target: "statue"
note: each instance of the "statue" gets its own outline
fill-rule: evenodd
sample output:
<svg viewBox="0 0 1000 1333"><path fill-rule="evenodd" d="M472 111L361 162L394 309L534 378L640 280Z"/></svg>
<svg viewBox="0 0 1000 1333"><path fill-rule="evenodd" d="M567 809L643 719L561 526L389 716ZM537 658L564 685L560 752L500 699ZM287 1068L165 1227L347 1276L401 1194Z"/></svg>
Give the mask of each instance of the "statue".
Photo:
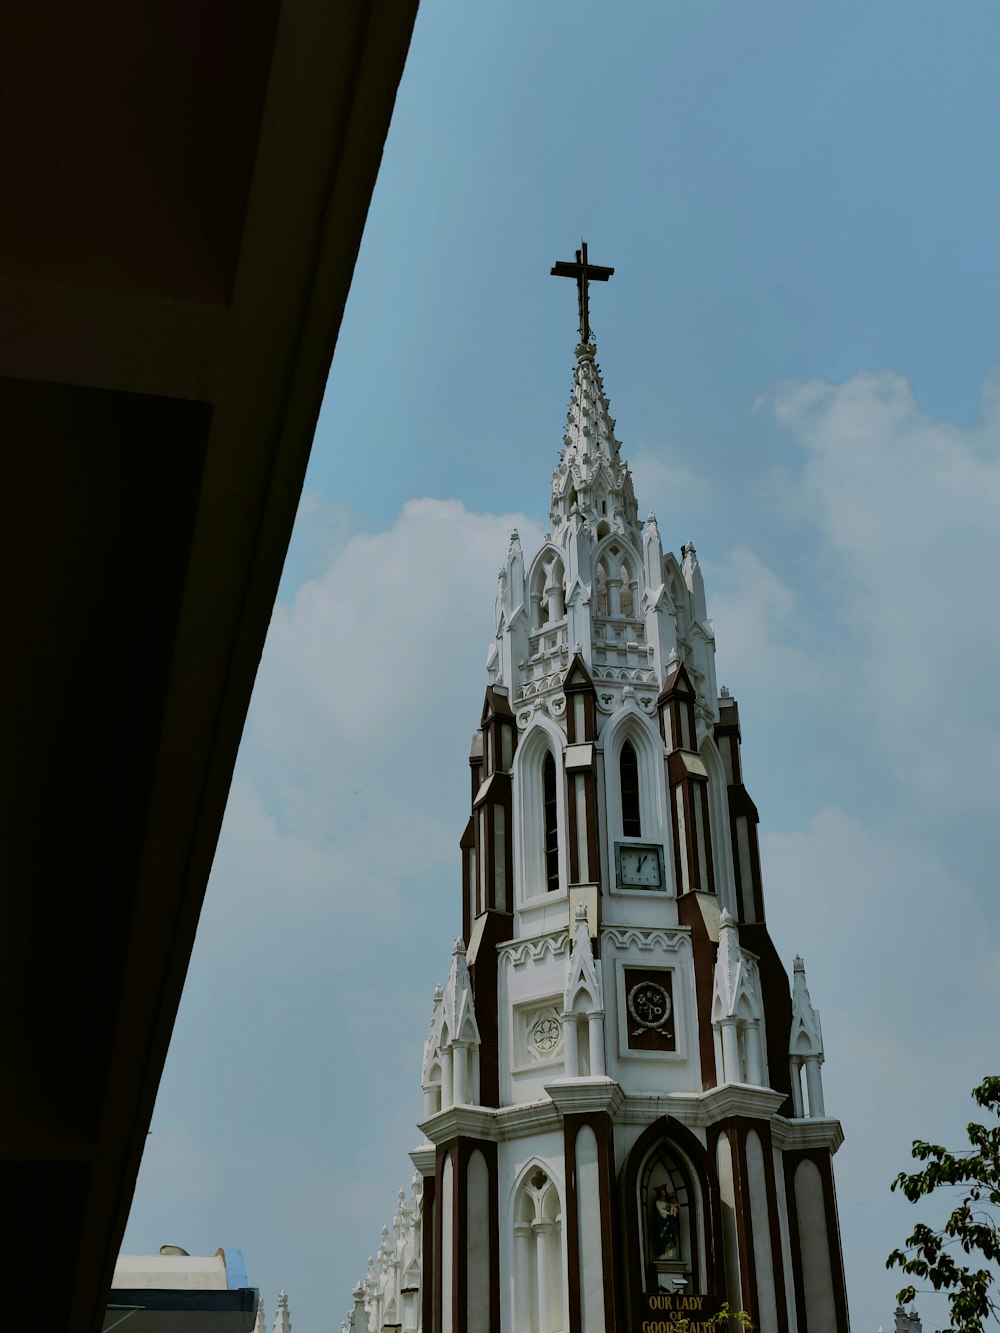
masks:
<svg viewBox="0 0 1000 1333"><path fill-rule="evenodd" d="M676 1194L666 1184L656 1187L650 1214L650 1236L653 1261L667 1261L679 1259L679 1206Z"/></svg>

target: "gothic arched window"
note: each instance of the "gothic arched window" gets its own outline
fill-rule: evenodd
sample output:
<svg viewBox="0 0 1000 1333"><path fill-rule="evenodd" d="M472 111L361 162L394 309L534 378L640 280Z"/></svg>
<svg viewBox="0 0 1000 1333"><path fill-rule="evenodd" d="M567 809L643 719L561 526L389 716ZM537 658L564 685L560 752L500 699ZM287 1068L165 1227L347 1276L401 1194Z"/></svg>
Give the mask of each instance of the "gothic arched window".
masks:
<svg viewBox="0 0 1000 1333"><path fill-rule="evenodd" d="M536 1168L521 1185L514 1202L514 1268L515 1274L513 1324L518 1333L549 1333L566 1327L563 1297L562 1260L562 1211L556 1186L541 1168Z"/></svg>
<svg viewBox="0 0 1000 1333"><path fill-rule="evenodd" d="M558 844L558 812L555 762L551 751L547 751L542 766L543 790L544 846L546 887L548 891L557 891L559 887Z"/></svg>
<svg viewBox="0 0 1000 1333"><path fill-rule="evenodd" d="M622 746L619 763L622 815L622 831L624 837L641 837L638 764L636 752L631 742L627 739Z"/></svg>

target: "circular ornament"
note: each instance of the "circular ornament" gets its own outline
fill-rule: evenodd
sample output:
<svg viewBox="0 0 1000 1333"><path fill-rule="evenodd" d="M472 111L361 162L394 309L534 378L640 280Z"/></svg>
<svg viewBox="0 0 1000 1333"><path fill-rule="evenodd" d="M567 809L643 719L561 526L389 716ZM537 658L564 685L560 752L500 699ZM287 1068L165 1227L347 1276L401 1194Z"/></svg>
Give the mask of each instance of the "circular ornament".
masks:
<svg viewBox="0 0 1000 1333"><path fill-rule="evenodd" d="M669 1020L672 1010L671 999L665 988L657 983L647 980L635 984L627 995L627 1004L630 1015L641 1027L654 1030L662 1029Z"/></svg>
<svg viewBox="0 0 1000 1333"><path fill-rule="evenodd" d="M537 1020L532 1029L532 1040L536 1050L542 1053L547 1053L553 1050L558 1043L561 1035L560 1024L557 1019L550 1017L544 1017Z"/></svg>

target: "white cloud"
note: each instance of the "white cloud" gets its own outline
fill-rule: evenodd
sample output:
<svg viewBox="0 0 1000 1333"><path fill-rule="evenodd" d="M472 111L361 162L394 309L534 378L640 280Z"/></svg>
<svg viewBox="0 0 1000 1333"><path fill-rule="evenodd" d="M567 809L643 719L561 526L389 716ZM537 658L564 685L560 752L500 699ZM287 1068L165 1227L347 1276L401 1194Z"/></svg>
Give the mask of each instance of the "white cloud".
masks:
<svg viewBox="0 0 1000 1333"><path fill-rule="evenodd" d="M455 849L467 811L467 753L486 685L485 656L493 626L491 589L507 551L510 530L517 526L529 547L541 541L539 530L522 515L474 514L456 500L409 500L389 530L353 534L337 549L321 572L301 587L290 604L275 607L222 834L214 882L237 891L242 929L251 927L258 913L347 913L384 917L397 911L403 887L435 869L452 878L457 864Z"/></svg>
<svg viewBox="0 0 1000 1333"><path fill-rule="evenodd" d="M817 380L777 385L759 400L804 450L804 468L787 495L799 512L811 515L829 552L842 621L854 641L853 688L873 740L897 781L912 789L924 804L993 807L1000 774L997 713L989 698L1000 669L997 580L1000 575L1000 391L995 380L986 382L978 422L970 429L920 411L908 381L894 372L860 372L838 386ZM951 781L943 770L955 765Z"/></svg>
<svg viewBox="0 0 1000 1333"><path fill-rule="evenodd" d="M784 833L764 832L761 845L770 931L786 961L795 950L804 953L811 998L821 1013L826 1051L824 1077L827 1109L842 1120L847 1138L835 1164L849 1292L865 1294L869 1308L891 1308L902 1279L883 1270L885 1256L901 1242L919 1216L930 1221L940 1210L932 1200L917 1213L888 1187L897 1173L910 1168L909 1144L917 1137L958 1144L973 1105L966 1094L992 1067L995 1055L995 998L988 990L988 973L996 958L990 919L972 887L957 876L945 857L931 854L904 831L883 822L865 821L831 806L819 812L805 829Z"/></svg>
<svg viewBox="0 0 1000 1333"><path fill-rule="evenodd" d="M707 479L695 471L675 451L641 445L629 458L635 493L641 506L640 517L644 518L650 508L657 514L662 529L669 526L680 504L687 508L700 505L710 493Z"/></svg>
<svg viewBox="0 0 1000 1333"><path fill-rule="evenodd" d="M803 624L798 593L747 546L735 547L723 565L705 569L709 592L709 611L719 630L718 652L720 679L724 682L731 671L741 694L785 698L791 695L811 694L832 686L834 679L831 660L820 652Z"/></svg>

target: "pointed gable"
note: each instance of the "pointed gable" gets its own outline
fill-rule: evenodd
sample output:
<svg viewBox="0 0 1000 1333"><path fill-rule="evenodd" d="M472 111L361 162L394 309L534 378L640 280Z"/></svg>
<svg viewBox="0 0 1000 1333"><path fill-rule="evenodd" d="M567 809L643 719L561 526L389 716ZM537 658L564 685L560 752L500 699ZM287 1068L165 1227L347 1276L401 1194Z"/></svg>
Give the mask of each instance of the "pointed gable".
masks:
<svg viewBox="0 0 1000 1333"><path fill-rule="evenodd" d="M592 679L587 669L580 652L576 651L571 661L563 681L564 692L571 692L583 690L593 691L595 687Z"/></svg>
<svg viewBox="0 0 1000 1333"><path fill-rule="evenodd" d="M506 688L490 685L486 690L481 719L481 726L485 726L495 718L500 717L512 723L514 719L514 715L511 709Z"/></svg>
<svg viewBox="0 0 1000 1333"><path fill-rule="evenodd" d="M675 697L695 699L695 691L683 661L675 659L672 663L668 663L668 669L657 701L660 705Z"/></svg>

